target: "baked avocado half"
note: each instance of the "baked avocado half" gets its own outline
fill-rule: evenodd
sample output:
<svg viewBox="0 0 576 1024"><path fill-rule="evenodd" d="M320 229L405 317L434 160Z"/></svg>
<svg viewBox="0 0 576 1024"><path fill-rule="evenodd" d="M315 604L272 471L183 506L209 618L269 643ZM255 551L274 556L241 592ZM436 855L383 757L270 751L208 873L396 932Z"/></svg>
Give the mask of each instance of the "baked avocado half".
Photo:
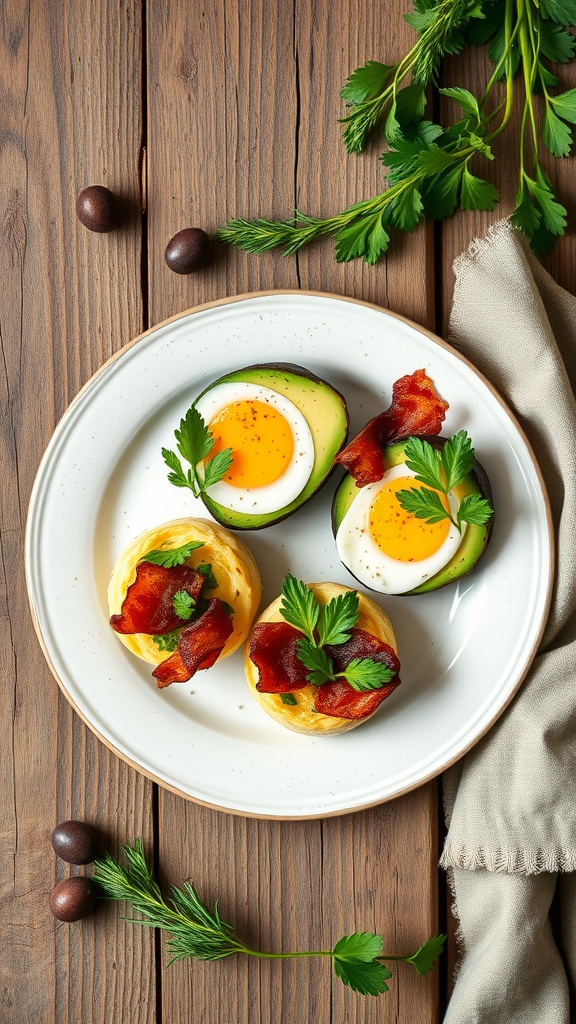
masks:
<svg viewBox="0 0 576 1024"><path fill-rule="evenodd" d="M451 584L474 569L485 549L491 536L494 518L493 513L488 521L481 524L467 523L456 549L443 565L417 585L405 589L387 590L384 586L374 585L361 575L356 576L353 566L347 564L348 570L361 582L375 590L400 596L424 594ZM332 506L332 528L335 539L347 513L366 488L358 488L351 474L346 474L337 489ZM473 468L455 488L452 493L456 502L473 495L492 504L491 488L486 472L475 459ZM396 470L406 461L406 445L410 438L388 445L383 451L385 472ZM421 438L438 451L442 450L448 439L435 435ZM365 527L358 525L357 533L365 532ZM397 514L401 522L402 510L399 505ZM408 559L416 568L417 560Z"/></svg>
<svg viewBox="0 0 576 1024"><path fill-rule="evenodd" d="M348 431L348 413L344 397L327 382L301 366L282 363L269 363L245 367L229 373L210 384L193 403L215 439L214 452L227 448L231 451L232 467L246 463L246 483L241 474L234 479L228 474L216 486L207 488L200 496L206 508L217 522L234 530L254 530L266 527L286 518L307 502L324 483L334 467L334 459L346 442ZM232 425L228 412L234 406L239 418ZM267 418L265 403L270 403L270 426L257 416ZM222 417L229 417L222 431L225 440L218 440ZM285 440L287 451L279 451ZM258 476L261 469L263 478L261 483Z"/></svg>

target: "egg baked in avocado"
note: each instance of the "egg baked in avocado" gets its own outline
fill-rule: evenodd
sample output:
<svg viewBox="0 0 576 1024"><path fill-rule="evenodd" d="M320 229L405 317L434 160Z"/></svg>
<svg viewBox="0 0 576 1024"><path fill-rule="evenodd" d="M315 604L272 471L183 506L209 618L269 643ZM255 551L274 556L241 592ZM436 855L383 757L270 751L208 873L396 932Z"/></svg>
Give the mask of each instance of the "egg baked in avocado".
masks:
<svg viewBox="0 0 576 1024"><path fill-rule="evenodd" d="M493 516L489 480L477 460L468 433L462 429L449 439L432 432L439 430L448 404L439 399L423 370L395 382L391 407L368 424L337 458L349 470L335 493L332 509L332 526L339 557L353 576L370 589L389 595L423 594L451 583L473 570L484 551L492 532Z"/></svg>
<svg viewBox="0 0 576 1024"><path fill-rule="evenodd" d="M207 668L236 651L247 637L261 598L260 576L255 560L245 544L218 524L200 518L184 518L165 523L140 535L122 553L113 570L108 589L110 624L126 647L133 653L156 667L153 673L160 687L190 679L196 671Z"/></svg>
<svg viewBox="0 0 576 1024"><path fill-rule="evenodd" d="M359 489L351 476L347 476L336 491L332 510L333 530L340 559L356 579L373 590L390 595L421 594L446 586L473 570L487 545L493 525L490 486L485 472L476 460L467 435L463 430L450 439L440 437L410 438L383 449L385 471L381 479ZM442 454L457 449L461 451L463 468L450 488L442 480ZM440 470L436 484L430 473L435 471L433 459L437 452L440 457L437 463Z"/></svg>
<svg viewBox="0 0 576 1024"><path fill-rule="evenodd" d="M246 367L230 373L211 383L193 403L175 432L178 453L164 448L163 457L170 471L168 479L178 487L189 487L218 522L233 529L259 529L286 518L307 502L325 481L333 469L335 457L347 439L348 415L345 400L329 383L304 368L291 364L270 363ZM192 467L184 467L180 457Z"/></svg>
<svg viewBox="0 0 576 1024"><path fill-rule="evenodd" d="M305 584L288 574L284 581L282 594L261 615L253 627L245 652L245 671L248 684L253 696L266 713L280 724L295 732L312 735L334 735L348 731L368 720L400 683L395 637L389 618L372 600L347 587L327 582Z"/></svg>

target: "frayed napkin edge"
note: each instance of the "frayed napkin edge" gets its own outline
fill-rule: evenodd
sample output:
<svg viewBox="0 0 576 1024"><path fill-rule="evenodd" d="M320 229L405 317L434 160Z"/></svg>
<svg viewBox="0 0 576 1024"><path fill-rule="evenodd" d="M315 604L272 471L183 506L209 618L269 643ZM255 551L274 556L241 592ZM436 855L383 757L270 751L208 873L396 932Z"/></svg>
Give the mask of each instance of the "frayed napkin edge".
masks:
<svg viewBox="0 0 576 1024"><path fill-rule="evenodd" d="M444 847L439 863L440 867L446 870L456 867L467 870L485 869L493 873L504 873L518 875L535 875L543 873L576 872L576 851L560 850L541 850L530 851L515 849L499 849L489 852L480 849L471 853L463 848L457 848L448 842Z"/></svg>

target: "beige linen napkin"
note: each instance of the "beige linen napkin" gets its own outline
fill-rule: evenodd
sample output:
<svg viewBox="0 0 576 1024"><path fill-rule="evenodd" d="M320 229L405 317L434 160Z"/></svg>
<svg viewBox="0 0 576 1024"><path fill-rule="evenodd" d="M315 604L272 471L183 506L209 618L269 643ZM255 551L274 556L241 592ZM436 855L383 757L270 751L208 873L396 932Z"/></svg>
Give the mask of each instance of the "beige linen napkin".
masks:
<svg viewBox="0 0 576 1024"><path fill-rule="evenodd" d="M570 1017L570 996L576 976L576 876L558 872L576 872L576 308L576 298L557 286L529 251L522 237L504 220L455 261L456 286L450 326L452 343L486 375L517 415L536 454L549 492L557 541L557 571L550 615L538 655L516 698L489 733L443 780L448 832L440 864L449 872L459 930L460 964L444 1024L563 1024L576 1019L575 1004ZM556 890L557 911L554 936L548 912Z"/></svg>

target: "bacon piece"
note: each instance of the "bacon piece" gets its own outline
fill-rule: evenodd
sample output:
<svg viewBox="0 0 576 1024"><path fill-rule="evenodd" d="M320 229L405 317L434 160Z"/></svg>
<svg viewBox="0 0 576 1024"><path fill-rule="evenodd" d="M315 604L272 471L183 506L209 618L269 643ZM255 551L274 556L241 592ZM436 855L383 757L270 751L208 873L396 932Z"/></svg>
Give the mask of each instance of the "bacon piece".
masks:
<svg viewBox="0 0 576 1024"><path fill-rule="evenodd" d="M256 623L253 629L249 647L249 656L259 670L259 680L255 687L262 693L281 693L290 692L308 685L306 675L308 671L297 657L297 643L304 638L301 632L286 622Z"/></svg>
<svg viewBox="0 0 576 1024"><path fill-rule="evenodd" d="M389 408L368 422L355 438L337 455L335 461L342 464L353 477L358 488L383 478L385 470L382 450L387 445L413 435L433 435L438 433L445 418L445 410L449 407L435 392L433 383L424 370L420 369L397 380L392 388L392 402Z"/></svg>
<svg viewBox="0 0 576 1024"><path fill-rule="evenodd" d="M360 692L355 690L345 679L327 683L318 687L315 699L315 710L330 716L351 719L359 719L370 715L379 705L400 683L398 675L400 664L394 649L363 629L351 629L349 641L340 645L326 645L325 650L332 659L335 672L343 672L353 659L368 658L385 663L396 675L390 683L377 690ZM291 692L307 685L307 670L297 657L297 643L304 637L301 632L286 622L259 623L253 628L248 655L259 670L259 680L256 687L260 692L271 693Z"/></svg>
<svg viewBox="0 0 576 1024"><path fill-rule="evenodd" d="M228 638L233 630L232 622L219 599L211 599L204 613L188 625L184 626L179 635L177 650L157 666L153 673L158 682L158 687L163 688L174 682L184 682L191 678L197 671L209 668L213 665L222 651Z"/></svg>
<svg viewBox="0 0 576 1024"><path fill-rule="evenodd" d="M120 613L111 616L110 623L117 633L127 634L142 633L152 635L162 635L175 629L185 621L175 614L173 600L176 592L184 590L196 601L200 593L204 580L203 576L190 567L183 565L168 568L143 561L136 566L136 579L128 588Z"/></svg>
<svg viewBox="0 0 576 1024"><path fill-rule="evenodd" d="M391 647L371 634L361 629L352 629L349 641L340 645L326 645L325 649L333 661L335 672L343 672L352 660L360 658L368 658L385 663L396 675L390 682L377 690L357 691L346 680L341 679L323 684L318 688L314 705L316 711L330 716L353 720L364 718L372 714L384 699L390 695L400 682L398 675L400 668L399 660Z"/></svg>

